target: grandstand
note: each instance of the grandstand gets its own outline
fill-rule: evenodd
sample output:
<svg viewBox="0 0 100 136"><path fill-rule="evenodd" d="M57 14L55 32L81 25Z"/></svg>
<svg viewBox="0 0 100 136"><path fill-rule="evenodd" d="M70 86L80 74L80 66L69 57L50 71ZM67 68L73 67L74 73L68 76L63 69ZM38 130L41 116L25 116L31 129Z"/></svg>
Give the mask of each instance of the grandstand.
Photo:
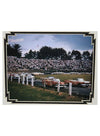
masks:
<svg viewBox="0 0 100 136"><path fill-rule="evenodd" d="M16 71L22 71L26 70L24 71L32 70L30 71L47 72L45 71L54 72L91 72L92 70L92 61L90 60L80 60L82 59L78 60L60 60L60 59L58 60L54 59L56 60L52 59L31 59L23 58L19 58L12 56L8 56L7 59L7 64L8 70L9 72Z"/></svg>

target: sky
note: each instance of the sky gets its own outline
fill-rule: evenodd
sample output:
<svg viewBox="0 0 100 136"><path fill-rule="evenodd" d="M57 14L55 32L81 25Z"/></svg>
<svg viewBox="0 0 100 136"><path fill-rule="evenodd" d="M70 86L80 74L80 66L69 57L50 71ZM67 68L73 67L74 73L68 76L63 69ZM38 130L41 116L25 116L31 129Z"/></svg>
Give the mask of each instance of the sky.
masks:
<svg viewBox="0 0 100 136"><path fill-rule="evenodd" d="M74 50L78 50L82 53L83 51L87 51L92 52L93 48L92 44L91 43L91 37L89 36L83 36L83 34L18 34L14 35L9 35L8 38L8 43L12 45L16 43L21 45L22 52L22 56L31 49L36 51L40 50L40 48L44 46L48 46L54 48L63 48L67 51L66 52Z"/></svg>

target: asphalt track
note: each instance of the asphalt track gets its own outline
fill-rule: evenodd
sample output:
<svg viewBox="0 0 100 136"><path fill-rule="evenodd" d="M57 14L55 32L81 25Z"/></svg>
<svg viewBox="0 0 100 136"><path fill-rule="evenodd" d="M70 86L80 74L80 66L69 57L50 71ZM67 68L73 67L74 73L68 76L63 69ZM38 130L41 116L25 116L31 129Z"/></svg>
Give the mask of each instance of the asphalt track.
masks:
<svg viewBox="0 0 100 136"><path fill-rule="evenodd" d="M84 87L73 87L72 90L72 94L74 94L84 96L89 96L91 89L87 87L82 88Z"/></svg>
<svg viewBox="0 0 100 136"><path fill-rule="evenodd" d="M72 87L72 94L75 95L85 96L88 97L90 93L91 89L92 88L84 87ZM39 87L43 87L43 85L41 81L42 80L37 80L39 81L35 81L35 85ZM68 92L69 88L67 85L66 89L62 88L61 87L61 91Z"/></svg>

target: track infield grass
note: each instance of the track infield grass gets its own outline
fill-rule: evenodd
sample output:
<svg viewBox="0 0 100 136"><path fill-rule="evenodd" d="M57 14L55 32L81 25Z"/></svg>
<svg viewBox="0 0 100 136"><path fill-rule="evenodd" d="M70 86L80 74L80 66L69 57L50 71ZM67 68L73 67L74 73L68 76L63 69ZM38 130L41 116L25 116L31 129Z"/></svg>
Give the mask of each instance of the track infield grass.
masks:
<svg viewBox="0 0 100 136"><path fill-rule="evenodd" d="M10 99L17 99L19 101L79 101L83 98L81 98L77 96L69 96L67 93L63 92L58 93L57 91L54 91L47 89L37 87L33 87L29 85L25 85L19 84L15 82L9 82L8 87L8 89L10 93Z"/></svg>

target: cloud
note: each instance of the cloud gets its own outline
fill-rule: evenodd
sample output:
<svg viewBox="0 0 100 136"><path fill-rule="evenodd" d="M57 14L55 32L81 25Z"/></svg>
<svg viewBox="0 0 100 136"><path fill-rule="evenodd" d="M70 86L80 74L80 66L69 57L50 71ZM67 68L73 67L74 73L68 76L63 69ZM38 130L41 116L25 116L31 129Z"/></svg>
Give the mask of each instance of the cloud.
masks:
<svg viewBox="0 0 100 136"><path fill-rule="evenodd" d="M22 53L24 57L25 52L26 53L29 52L30 49L34 51L34 50L38 51L44 46L48 46L52 48L62 48L66 50L67 52L73 50L71 49L72 45L67 42L64 41L60 39L57 39L55 35L49 34L44 34L42 35L33 35L32 37L28 37L31 38L27 40L25 39Z"/></svg>
<svg viewBox="0 0 100 136"><path fill-rule="evenodd" d="M35 46L35 50L39 50L40 48L44 46L48 46L54 48L63 48L67 51L73 50L71 48L71 44L68 43L57 39L56 38L54 35L49 34L47 35L48 34L44 35L40 37L40 36L35 39L34 40L33 42Z"/></svg>
<svg viewBox="0 0 100 136"><path fill-rule="evenodd" d="M81 52L81 54L85 51L87 51L91 54L93 51L93 49L88 49L90 50L77 50Z"/></svg>
<svg viewBox="0 0 100 136"><path fill-rule="evenodd" d="M8 39L8 42L13 43L25 41L23 40L25 39L21 38L19 39Z"/></svg>
<svg viewBox="0 0 100 136"><path fill-rule="evenodd" d="M92 49L87 47L88 46L82 46L86 44L87 45L88 45L87 42L85 44L82 40L82 43L81 40L78 41L74 36L62 36L55 34L25 34L21 35L23 34L19 34L15 36L9 36L8 42L12 44L15 43L19 43L22 47L22 53L23 55L30 50L30 49L34 51L34 50L38 51L44 46L48 46L52 48L64 48L62 49L66 50L66 52L74 50L79 50L81 52L86 51L86 49L90 51L88 52L92 52ZM83 39L79 37L78 39L79 39Z"/></svg>
<svg viewBox="0 0 100 136"><path fill-rule="evenodd" d="M91 53L93 52L93 49L91 49L87 50Z"/></svg>

